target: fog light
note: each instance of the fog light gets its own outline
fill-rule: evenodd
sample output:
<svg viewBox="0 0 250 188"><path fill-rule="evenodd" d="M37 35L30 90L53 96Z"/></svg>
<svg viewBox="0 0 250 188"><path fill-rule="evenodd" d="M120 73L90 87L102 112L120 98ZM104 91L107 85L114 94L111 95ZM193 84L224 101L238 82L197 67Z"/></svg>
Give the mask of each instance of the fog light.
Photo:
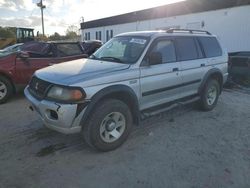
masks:
<svg viewBox="0 0 250 188"><path fill-rule="evenodd" d="M58 120L58 116L57 112L53 110L49 110L51 119Z"/></svg>

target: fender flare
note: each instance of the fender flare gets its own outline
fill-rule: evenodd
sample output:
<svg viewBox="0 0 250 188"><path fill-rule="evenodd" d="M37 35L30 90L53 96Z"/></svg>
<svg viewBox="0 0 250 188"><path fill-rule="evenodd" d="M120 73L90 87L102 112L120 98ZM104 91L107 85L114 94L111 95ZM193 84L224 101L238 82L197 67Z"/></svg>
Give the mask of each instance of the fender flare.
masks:
<svg viewBox="0 0 250 188"><path fill-rule="evenodd" d="M200 95L206 83L211 77L212 76L216 74L220 75L220 80L221 78L222 82L218 83L220 84L220 93L221 93L223 85L223 78L223 74L220 69L216 68L213 68L211 69L207 72L203 78L203 79L199 87L198 92Z"/></svg>
<svg viewBox="0 0 250 188"><path fill-rule="evenodd" d="M139 124L140 119L140 115L138 99L134 91L129 87L125 85L112 85L114 86L109 86L98 91L91 99L88 106L87 107L81 120L81 126L84 126L90 114L94 109L100 100L104 98L108 97L113 94L117 93L121 93L126 94L131 101L131 103L129 104L127 104L130 108L133 119L136 124ZM119 99L119 95L117 98Z"/></svg>

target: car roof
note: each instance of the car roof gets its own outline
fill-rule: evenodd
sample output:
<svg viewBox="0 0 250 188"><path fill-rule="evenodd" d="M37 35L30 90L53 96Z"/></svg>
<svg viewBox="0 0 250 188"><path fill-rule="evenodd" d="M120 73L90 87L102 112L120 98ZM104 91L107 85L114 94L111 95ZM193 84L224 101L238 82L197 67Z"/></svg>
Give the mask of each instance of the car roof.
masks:
<svg viewBox="0 0 250 188"><path fill-rule="evenodd" d="M167 30L149 31L143 31L129 32L117 35L119 38L119 36L123 36L146 37L150 37L167 36L198 36L215 37L215 35L213 35L206 31L198 30L178 30L177 28L176 32L168 32L172 30Z"/></svg>
<svg viewBox="0 0 250 188"><path fill-rule="evenodd" d="M74 42L75 41L49 41L44 43L60 44L79 44L79 42L78 41Z"/></svg>

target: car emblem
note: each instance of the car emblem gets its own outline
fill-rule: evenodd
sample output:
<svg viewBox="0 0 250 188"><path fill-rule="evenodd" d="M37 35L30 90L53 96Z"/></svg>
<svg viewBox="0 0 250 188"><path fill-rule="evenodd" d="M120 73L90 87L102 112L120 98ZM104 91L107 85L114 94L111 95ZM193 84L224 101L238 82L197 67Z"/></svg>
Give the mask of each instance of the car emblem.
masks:
<svg viewBox="0 0 250 188"><path fill-rule="evenodd" d="M38 81L35 85L35 89L38 90L39 85Z"/></svg>

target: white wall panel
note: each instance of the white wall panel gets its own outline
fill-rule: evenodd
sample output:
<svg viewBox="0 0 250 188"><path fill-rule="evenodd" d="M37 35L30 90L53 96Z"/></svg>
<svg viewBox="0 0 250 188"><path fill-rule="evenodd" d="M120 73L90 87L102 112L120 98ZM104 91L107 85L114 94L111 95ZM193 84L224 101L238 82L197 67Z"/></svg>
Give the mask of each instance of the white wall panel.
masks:
<svg viewBox="0 0 250 188"><path fill-rule="evenodd" d="M167 28L172 27L189 28L206 30L218 36L222 43L228 50L229 52L240 51L250 51L250 5L244 6L218 10L199 13L185 15L158 19L136 22L124 24L108 26L83 30L82 31L82 36L86 32L91 32L91 40L95 39L95 31L102 31L102 38L103 42L106 42L106 30L113 30L114 36L121 33L134 31L151 30Z"/></svg>

